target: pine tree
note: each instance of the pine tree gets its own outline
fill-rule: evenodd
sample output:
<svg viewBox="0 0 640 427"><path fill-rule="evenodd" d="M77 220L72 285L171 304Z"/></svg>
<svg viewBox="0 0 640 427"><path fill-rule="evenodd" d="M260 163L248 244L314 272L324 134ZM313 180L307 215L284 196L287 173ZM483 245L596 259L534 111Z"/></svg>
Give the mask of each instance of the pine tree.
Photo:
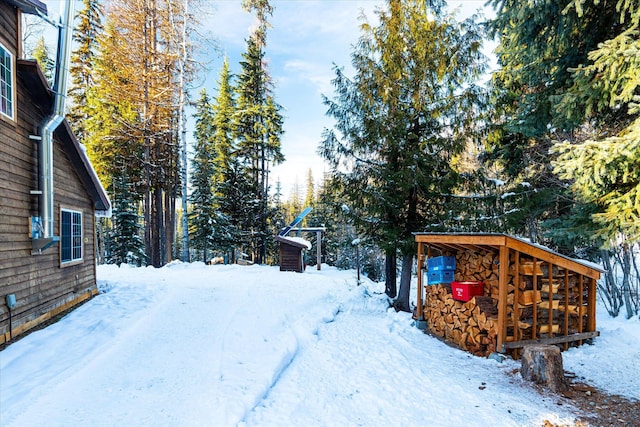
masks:
<svg viewBox="0 0 640 427"><path fill-rule="evenodd" d="M189 197L191 208L189 215L189 237L192 248L200 252L202 261L207 262L211 254L212 244L211 240L214 236L215 226L214 220L215 216L215 197L214 178L216 173L215 162L216 155L213 138L214 132L212 107L205 89L200 92L200 97L196 103L196 111L194 115L196 121L194 134L195 138L192 165L191 181L192 191Z"/></svg>
<svg viewBox="0 0 640 427"><path fill-rule="evenodd" d="M316 195L315 194L315 185L314 180L313 173L311 169L309 169L307 174L305 198L303 203L305 207L313 207L315 204Z"/></svg>
<svg viewBox="0 0 640 427"><path fill-rule="evenodd" d="M576 13L568 13L567 7L575 0L528 2L513 0L492 0L497 12L496 17L490 23L491 32L501 39L496 51L500 68L493 76L495 115L487 121L493 123L488 139L490 148L486 158L503 169L507 182L505 191L519 194L518 202L507 217L507 230L525 235L533 241L558 246L545 238L548 233L543 221L556 219L570 214L574 203L572 195L567 186L554 172L551 163L555 155L549 153L555 141L572 132L570 122L557 114L558 97L572 85L571 68L586 62L588 53L618 27L615 9L607 2L588 2L584 8L584 19L579 18Z"/></svg>
<svg viewBox="0 0 640 427"><path fill-rule="evenodd" d="M38 39L38 40L33 50L32 55L39 65L45 76L50 85L53 86L53 82L55 67L55 63L53 59L51 59L48 48L45 42L44 35Z"/></svg>
<svg viewBox="0 0 640 427"><path fill-rule="evenodd" d="M85 125L91 114L91 110L88 104L88 92L94 84L93 74L96 55L98 47L98 37L103 31L102 21L103 9L100 0L83 0L83 8L78 14L78 23L74 30L73 39L75 48L71 56L71 64L70 68L71 82L69 93L69 97L72 102L69 108L68 116L75 135L80 141L84 142L86 136Z"/></svg>
<svg viewBox="0 0 640 427"><path fill-rule="evenodd" d="M269 229L269 179L270 165L285 161L280 149L280 140L282 133L282 117L280 113L281 107L276 103L272 94L272 83L264 63L264 48L266 41L266 31L268 27L267 15L271 15L273 10L267 0L249 0L242 3L247 10L255 12L260 26L247 38L247 50L242 54L241 71L237 79L236 91L237 95L237 111L235 119L235 138L237 142L237 155L245 170L252 189L246 196L249 201L245 214L245 223L250 226L252 237L252 250L254 260L258 263L263 263L267 255L267 240L274 231Z"/></svg>
<svg viewBox="0 0 640 427"><path fill-rule="evenodd" d="M180 120L176 113L179 102L179 91L166 89L179 87L177 81L182 39L176 34L176 19L190 19L183 8L184 3L177 1L169 1L161 3L141 0L129 1L116 0L111 2L107 14L104 35L98 38L98 49L99 64L95 68L96 89L92 91L92 106L96 109L90 120L106 125L107 129L99 131L91 145L109 156L113 154L102 148L118 142L135 185L134 189L142 194L145 231L145 248L150 263L158 268L171 258L176 216L175 200L180 194L178 127ZM104 169L109 169L109 163L105 161Z"/></svg>
<svg viewBox="0 0 640 427"><path fill-rule="evenodd" d="M231 254L231 260L235 262L236 245L240 247L247 244L241 234L244 215L242 207L249 200L245 200L247 188L243 177L237 175L241 170L238 165L235 141L233 139L235 124L234 120L236 112L235 97L228 61L225 57L218 82L218 92L213 104L213 118L212 141L214 156L214 174L212 182L215 194L215 230L213 246L222 252Z"/></svg>
<svg viewBox="0 0 640 427"><path fill-rule="evenodd" d="M106 236L106 263L120 265L124 263L139 266L145 265L146 258L144 248L144 243L142 239L142 229L138 213L139 200L135 200L135 193L131 191L131 186L125 173L116 176L112 186L112 201L113 205L112 220L112 228L107 231Z"/></svg>
<svg viewBox="0 0 640 427"><path fill-rule="evenodd" d="M220 198L225 196L219 191L219 185L226 180L226 175L230 167L231 157L235 155L235 146L233 138L234 124L234 117L236 110L234 95L231 79L232 79L227 58L225 57L219 79L218 84L218 93L214 100L213 109L213 142L216 156L214 157L215 169L214 185Z"/></svg>
<svg viewBox="0 0 640 427"><path fill-rule="evenodd" d="M555 165L562 178L573 180L572 188L581 201L595 204L599 210L591 216L598 228L597 234L605 244L609 245L621 239L629 244L640 242L640 97L640 77L637 71L640 67L640 8L629 3L621 3L623 7L614 14L621 27L589 53L584 65L569 69L572 73L572 85L560 99L559 111L562 118L579 125L588 121L595 130L582 141L567 140L554 146L555 152L560 154ZM588 11L595 6L590 1L575 1L566 12L585 20L589 19Z"/></svg>
<svg viewBox="0 0 640 427"><path fill-rule="evenodd" d="M342 191L350 206L359 208L350 215L359 233L378 243L386 255L385 279L387 296L396 297L396 255L398 251L404 258L400 294L396 304L399 309L408 310L410 267L414 251L413 232L443 220L447 213L447 197L459 183L459 175L452 165L452 158L463 151L468 137L466 133L475 117L474 111L480 99L480 91L473 84L483 70L484 59L480 52L482 31L472 18L458 24L452 16L436 13L442 5L437 2L430 8L422 1L389 0L385 10L378 10L379 25L374 27L365 22L362 27L362 34L351 57L357 75L349 80L338 67L334 84L337 94L334 100L325 99L329 115L335 118L338 133L326 130L320 152L333 168L332 173L342 181ZM341 171L341 165L351 166L347 173Z"/></svg>

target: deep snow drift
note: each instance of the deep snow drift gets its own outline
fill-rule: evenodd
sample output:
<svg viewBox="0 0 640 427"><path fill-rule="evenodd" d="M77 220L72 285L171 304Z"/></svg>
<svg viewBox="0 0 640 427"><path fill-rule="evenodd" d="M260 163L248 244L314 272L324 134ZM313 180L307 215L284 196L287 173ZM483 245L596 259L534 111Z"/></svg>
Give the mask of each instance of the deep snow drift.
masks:
<svg viewBox="0 0 640 427"><path fill-rule="evenodd" d="M104 266L98 268L100 294L57 323L19 340L0 353L0 426L109 426L113 425L196 426L333 425L402 426L539 426L545 421L571 423L573 408L558 404L553 396L540 395L513 373L520 363L479 358L448 346L413 327L410 315L388 309L382 285L368 282L356 287L355 273L323 266L322 272L309 268L304 274L280 272L277 267L211 266L175 263L160 269ZM640 400L640 321L611 319L599 311L598 328L602 335L594 343L563 353L565 369L607 391Z"/></svg>

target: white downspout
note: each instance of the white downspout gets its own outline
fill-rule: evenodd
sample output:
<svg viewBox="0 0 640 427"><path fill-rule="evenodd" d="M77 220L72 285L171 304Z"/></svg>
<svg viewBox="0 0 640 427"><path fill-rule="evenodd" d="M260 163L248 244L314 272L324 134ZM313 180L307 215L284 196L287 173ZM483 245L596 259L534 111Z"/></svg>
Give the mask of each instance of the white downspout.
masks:
<svg viewBox="0 0 640 427"><path fill-rule="evenodd" d="M40 212L43 238L50 243L38 244L40 251L59 240L54 234L54 214L53 161L53 134L64 119L67 90L67 78L69 73L70 51L71 47L72 27L75 9L73 0L67 0L59 29L55 79L53 89L53 109L51 115L43 121L42 132L42 143L39 151L39 164L40 168L39 185L41 193L40 200Z"/></svg>

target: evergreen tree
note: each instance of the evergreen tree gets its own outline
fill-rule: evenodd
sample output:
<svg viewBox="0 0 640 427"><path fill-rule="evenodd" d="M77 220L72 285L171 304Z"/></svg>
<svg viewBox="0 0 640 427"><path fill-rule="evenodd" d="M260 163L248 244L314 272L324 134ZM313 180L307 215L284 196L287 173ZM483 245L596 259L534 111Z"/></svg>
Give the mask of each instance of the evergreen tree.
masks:
<svg viewBox="0 0 640 427"><path fill-rule="evenodd" d="M112 201L113 205L112 216L112 228L107 231L106 236L106 263L120 265L124 263L139 266L145 265L145 258L144 243L142 239L142 229L138 213L139 200L135 200L135 193L131 191L131 186L127 179L126 173L116 175L112 187Z"/></svg>
<svg viewBox="0 0 640 427"><path fill-rule="evenodd" d="M104 153L106 146L119 142L134 184L134 189L142 194L145 235L145 248L150 263L158 268L171 258L176 216L175 209L175 200L180 194L178 127L180 120L176 113L179 100L180 91L167 89L178 87L178 63L182 53L182 38L175 33L181 26L176 25L177 19L190 19L183 7L185 3L171 0L165 2L129 1L115 0L110 2L105 25L106 30L98 39L99 66L95 67L96 89L92 92L95 121L106 125L107 129L98 131L102 136L96 135L91 145ZM105 170L110 166L106 161Z"/></svg>
<svg viewBox="0 0 640 427"><path fill-rule="evenodd" d="M214 100L213 109L213 140L215 155L214 161L215 165L214 187L218 188L217 192L220 197L226 196L218 189L220 184L226 180L226 175L230 167L231 157L235 155L235 147L233 138L234 124L234 117L236 110L233 88L231 82L232 77L230 73L228 60L225 56L218 83L218 93Z"/></svg>
<svg viewBox="0 0 640 427"><path fill-rule="evenodd" d="M252 187L245 170L239 159L231 156L225 176L225 181L219 184L219 192L225 196L218 198L217 202L220 214L225 218L226 224L226 229L225 233L229 242L229 250L232 250L230 260L233 264L237 259L237 253L243 253L250 251L252 242L254 224L251 222L252 218L246 215L247 211L255 211L256 207L256 201L247 198L247 194L251 194Z"/></svg>
<svg viewBox="0 0 640 427"><path fill-rule="evenodd" d="M422 1L388 0L385 10L378 10L379 25L374 27L365 22L362 27L362 35L352 55L356 76L352 81L337 68L334 83L337 94L334 100L325 99L329 114L335 119L338 133L326 130L320 152L333 168L332 172L342 181L341 190L351 206L356 206L365 213L352 211L350 215L359 233L378 243L386 255L385 279L387 296L396 297L396 253L403 255L401 287L396 307L409 311L409 286L414 245L412 232L442 221L447 214L446 195L452 193L459 181L459 175L452 165L452 158L463 151L468 137L465 133L475 118L474 110L479 102L480 91L472 84L484 70L484 59L480 52L482 31L472 18L458 24L453 16L436 13L442 5L437 2L429 7ZM340 171L343 165L350 167L347 172Z"/></svg>
<svg viewBox="0 0 640 427"><path fill-rule="evenodd" d="M309 169L307 174L306 187L306 191L305 198L303 203L305 207L314 207L316 198L315 191L315 186L312 169Z"/></svg>
<svg viewBox="0 0 640 427"><path fill-rule="evenodd" d="M266 42L267 16L272 14L272 8L267 0L249 0L242 4L248 11L254 11L260 22L258 28L247 38L247 50L242 54L241 71L237 79L236 91L237 95L237 111L235 119L235 138L237 142L237 155L252 186L246 196L248 203L245 212L245 223L250 224L252 238L251 249L255 262L262 263L266 259L267 240L273 233L268 224L269 206L269 179L270 165L280 163L284 160L280 147L280 140L282 133L282 117L280 113L281 108L275 101L272 94L272 83L264 63L264 47Z"/></svg>
<svg viewBox="0 0 640 427"><path fill-rule="evenodd" d="M33 57L37 62L44 74L47 80L52 87L53 84L54 75L55 67L55 63L53 59L51 59L47 45L43 36L38 39L32 53Z"/></svg>
<svg viewBox="0 0 640 427"><path fill-rule="evenodd" d="M562 139L572 131L567 121L556 114L559 94L564 93L572 84L571 69L585 63L588 53L604 40L611 31L619 32L615 8L608 2L590 2L584 5L584 15L582 19L575 13L568 13L568 6L575 0L547 0L533 3L514 0L492 0L498 14L489 24L493 34L499 37L500 43L496 50L500 68L493 76L495 115L488 120L494 124L488 137L489 147L487 159L504 170L507 182L505 191L521 194L506 221L507 230L525 235L533 241L560 248L552 241L545 241L544 221L556 219L571 214L574 202L568 187L554 172L551 163L555 155L549 153L555 139Z"/></svg>
<svg viewBox="0 0 640 427"><path fill-rule="evenodd" d="M238 192L238 188L232 183L239 183L245 191L244 178L236 176L239 171L236 156L236 147L233 138L235 122L236 107L231 75L227 58L225 57L218 82L218 92L213 105L213 118L212 141L214 157L214 174L212 182L215 194L215 230L213 246L218 250L232 254L231 259L234 260L235 246L246 244L240 234L240 225L244 219L242 207L245 202L244 198L246 194Z"/></svg>
<svg viewBox="0 0 640 427"><path fill-rule="evenodd" d="M196 121L194 134L195 138L192 165L191 181L192 191L189 197L192 209L188 216L189 222L189 237L192 248L200 252L203 262L207 262L213 245L212 241L215 229L215 196L214 189L215 163L216 153L214 149L213 133L213 114L209 98L204 88L200 93L200 97L196 103L196 111L194 115Z"/></svg>
<svg viewBox="0 0 640 427"><path fill-rule="evenodd" d="M587 61L572 70L572 86L559 99L559 121L593 129L585 138L568 138L554 147L554 151L559 154L555 167L560 176L572 182L572 189L581 203L593 208L590 218L596 231L595 236L604 247L618 249L621 271L621 280L616 280L612 274L605 274L607 287L600 286L603 295L609 299L612 315L618 315L616 307L625 306L627 319L638 313L640 304L633 301L638 279L633 292L632 271L634 265L633 246L640 241L640 101L640 8L631 1L623 1L611 8L617 25L606 33L607 38L587 54ZM597 5L592 1L572 1L564 13L575 14L580 20L589 21L589 11ZM610 271L609 252L603 250L601 258ZM618 296L620 304L613 303Z"/></svg>
<svg viewBox="0 0 640 427"><path fill-rule="evenodd" d="M496 133L494 156L504 162L513 177L545 176L555 181L552 193L539 200L538 211L531 211L539 219L551 218L545 224L554 240L567 252L589 254L588 245L620 247L623 277L620 295L626 295L627 316L633 312L630 294L629 276L632 245L640 239L639 225L640 163L638 94L640 81L637 76L640 48L638 32L640 13L636 2L625 0L615 3L593 0L540 1L535 3L495 0L499 12L491 25L502 42L497 50L502 70L496 74L495 85L499 93L497 114L502 121ZM602 258L606 265L611 254L603 251ZM536 153L529 165L525 160L530 153ZM614 276L606 274L608 283Z"/></svg>
<svg viewBox="0 0 640 427"><path fill-rule="evenodd" d="M640 77L637 72L640 67L640 8L629 2L621 2L621 9L615 8L615 21L619 22L617 31L608 33L598 47L589 52L583 65L567 70L572 72L572 84L563 96L556 98L560 100L558 111L567 122L581 125L588 121L595 130L582 141L568 140L556 145L555 152L560 154L555 165L562 178L573 180L573 189L581 201L595 204L599 210L591 216L598 228L597 235L607 246L619 240L632 244L640 241ZM576 15L578 19L589 20L588 12L596 6L593 1L573 1L565 14Z"/></svg>
<svg viewBox="0 0 640 427"><path fill-rule="evenodd" d="M95 59L98 46L98 37L103 31L102 21L103 13L101 2L97 0L83 0L83 9L77 14L78 23L74 30L73 39L75 48L72 53L70 70L71 82L69 93L71 104L68 112L68 116L75 135L80 141L84 142L86 136L85 125L91 114L91 110L87 100L88 92L94 84L93 76Z"/></svg>

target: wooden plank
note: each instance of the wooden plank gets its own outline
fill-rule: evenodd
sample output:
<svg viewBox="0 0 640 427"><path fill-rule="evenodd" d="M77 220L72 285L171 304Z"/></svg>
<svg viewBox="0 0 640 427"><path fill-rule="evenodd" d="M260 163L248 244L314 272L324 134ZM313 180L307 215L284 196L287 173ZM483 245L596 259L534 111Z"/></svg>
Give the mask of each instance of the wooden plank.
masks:
<svg viewBox="0 0 640 427"><path fill-rule="evenodd" d="M423 299L423 266L425 261L424 248L424 243L418 241L417 258L417 284L416 307L416 316L415 314L417 320L424 320Z"/></svg>
<svg viewBox="0 0 640 427"><path fill-rule="evenodd" d="M499 282L498 305L498 325L497 348L500 348L505 341L506 337L506 322L507 300L508 285L509 259L509 248L501 245L499 259L500 257Z"/></svg>
<svg viewBox="0 0 640 427"><path fill-rule="evenodd" d="M514 292L514 307L513 311L514 325L519 325L520 320L520 311L516 304L519 300L520 286L522 280L522 276L519 272L520 264L520 252L516 251L513 251L514 255L514 272L515 270L514 283L515 287ZM519 326L514 328L514 339L517 341L521 339L521 332Z"/></svg>
<svg viewBox="0 0 640 427"><path fill-rule="evenodd" d="M502 353L509 349L520 348L530 344L559 344L585 340L585 339L595 338L601 334L597 331L592 332L586 332L574 334L566 336L560 336L548 338L544 338L528 340L507 342L503 344L499 347Z"/></svg>
<svg viewBox="0 0 640 427"><path fill-rule="evenodd" d="M548 300L550 307L548 310L548 317L547 321L548 329L548 336L552 337L554 332L553 315L553 309L556 305L553 303L557 302L553 300L553 269L554 265L552 263L548 263L548 283L549 285Z"/></svg>
<svg viewBox="0 0 640 427"><path fill-rule="evenodd" d="M415 238L417 242L430 243L445 243L464 245L466 244L482 246L486 245L495 246L502 246L506 245L506 235L482 234L428 234L416 233Z"/></svg>
<svg viewBox="0 0 640 427"><path fill-rule="evenodd" d="M538 259L548 262L584 275L592 278L599 279L601 272L596 269L568 258L561 255L523 241L512 237L506 237L506 243L510 248L518 250Z"/></svg>
<svg viewBox="0 0 640 427"><path fill-rule="evenodd" d="M564 307L569 307L569 273L567 269L565 269L564 284ZM569 319L569 311L567 308L564 312L564 329L563 333L565 336L569 335L569 327L568 323ZM564 343L564 350L568 350L568 343Z"/></svg>
<svg viewBox="0 0 640 427"><path fill-rule="evenodd" d="M538 295L538 286L537 281L538 275L534 274L532 277L533 283L533 308L532 331L532 338L535 339L537 332L537 323L538 321L537 316L538 300L539 302ZM533 262L534 267L538 261L534 256Z"/></svg>
<svg viewBox="0 0 640 427"><path fill-rule="evenodd" d="M592 332L596 330L596 281L593 277L589 281L588 287L587 308L588 312L587 325L587 331Z"/></svg>
<svg viewBox="0 0 640 427"><path fill-rule="evenodd" d="M98 290L94 288L89 291L83 293L69 301L63 304L58 306L38 317L13 328L12 332L14 337L23 333L37 326L63 312L81 303L98 294ZM0 344L3 344L9 341L10 335L8 331L0 335Z"/></svg>

